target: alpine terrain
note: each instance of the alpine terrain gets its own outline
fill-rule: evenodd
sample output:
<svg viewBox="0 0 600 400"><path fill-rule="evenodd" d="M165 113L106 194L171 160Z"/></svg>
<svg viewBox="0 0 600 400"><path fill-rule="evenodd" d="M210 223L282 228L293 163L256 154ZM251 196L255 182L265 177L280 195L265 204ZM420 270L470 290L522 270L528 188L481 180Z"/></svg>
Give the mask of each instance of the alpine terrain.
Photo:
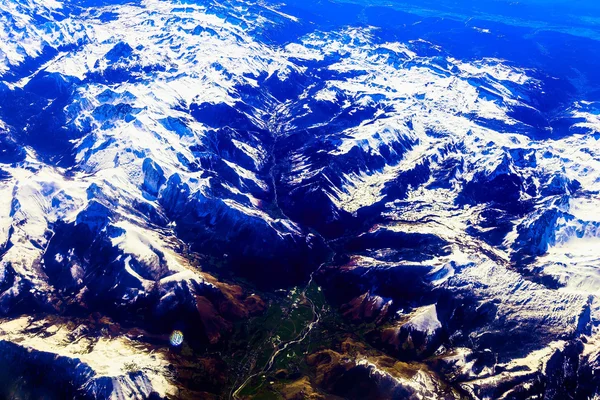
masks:
<svg viewBox="0 0 600 400"><path fill-rule="evenodd" d="M0 399L600 399L600 6L591 1L469 1L265 0L0 0Z"/></svg>

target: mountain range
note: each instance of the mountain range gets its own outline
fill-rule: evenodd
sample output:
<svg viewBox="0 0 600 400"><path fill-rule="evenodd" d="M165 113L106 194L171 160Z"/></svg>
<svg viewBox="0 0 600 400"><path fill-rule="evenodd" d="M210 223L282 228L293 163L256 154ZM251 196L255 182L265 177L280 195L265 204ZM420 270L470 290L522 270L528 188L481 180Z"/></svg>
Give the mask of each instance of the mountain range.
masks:
<svg viewBox="0 0 600 400"><path fill-rule="evenodd" d="M600 396L599 360L600 206L600 48L596 38L499 22L482 17L467 21L375 4L293 0L284 4L247 0L0 0L0 361L0 395L6 398L107 398L464 399L580 399ZM175 329L184 333L184 346L170 346L168 337Z"/></svg>

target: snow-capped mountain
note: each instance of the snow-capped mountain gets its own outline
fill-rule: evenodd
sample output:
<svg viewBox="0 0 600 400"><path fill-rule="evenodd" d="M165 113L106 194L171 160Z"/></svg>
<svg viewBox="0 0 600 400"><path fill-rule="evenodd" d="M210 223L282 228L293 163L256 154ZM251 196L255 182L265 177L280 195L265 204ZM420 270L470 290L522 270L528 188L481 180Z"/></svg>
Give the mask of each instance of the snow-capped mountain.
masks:
<svg viewBox="0 0 600 400"><path fill-rule="evenodd" d="M304 2L283 4L247 1L119 0L0 0L0 342L3 364L20 366L0 376L4 394L38 398L36 390L55 391L58 398L253 397L252 379L272 379L273 392L284 398L326 398L329 394L347 398L585 398L598 396L598 305L600 222L600 100L589 68L581 64L577 74L551 68L539 48L521 63L487 49L509 34L446 20L410 25L411 17L390 9L405 24L390 24L374 8L324 3L319 6L345 11L327 20ZM294 339L267 331L274 355L263 367L255 342L247 341L248 361L229 360L227 354L246 321L259 321L284 305L281 289L300 307L312 308L312 318ZM468 55L455 50L451 39L421 35L434 22L478 37L481 49ZM303 345L299 371L275 370L280 350ZM168 347L168 333L181 329L192 351L202 349L202 362ZM337 339L310 348L311 337L323 340L331 314L343 321L335 325ZM329 305L316 308L315 282ZM40 370L53 371L37 379Z"/></svg>

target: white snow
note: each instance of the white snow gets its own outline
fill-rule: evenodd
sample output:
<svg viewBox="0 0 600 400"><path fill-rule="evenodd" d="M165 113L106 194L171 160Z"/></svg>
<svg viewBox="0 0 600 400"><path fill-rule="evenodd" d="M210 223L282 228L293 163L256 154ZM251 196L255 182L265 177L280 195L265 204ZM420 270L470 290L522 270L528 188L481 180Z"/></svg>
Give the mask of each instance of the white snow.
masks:
<svg viewBox="0 0 600 400"><path fill-rule="evenodd" d="M428 335L434 334L437 331L442 328L442 326L438 318L437 313L437 306L435 304L423 307L416 310L410 318L408 322L403 326L409 327L415 330L415 331L424 333Z"/></svg>
<svg viewBox="0 0 600 400"><path fill-rule="evenodd" d="M31 351L47 352L79 361L89 366L96 374L90 378L109 377L113 379L115 386L115 391L112 398L123 400L132 396L149 395L153 390L162 396L174 395L177 390L172 382L167 379L170 374L168 370L169 361L163 352L151 352L146 349L143 344L125 337L112 338L107 336L97 338L87 337L76 330L69 329L67 325L58 325L54 322L43 320L35 320L30 317L22 317L15 319L2 321L0 328L0 339L15 343ZM132 366L136 372L140 370L149 384L128 375ZM36 334L35 328L39 328L45 331L45 335Z"/></svg>

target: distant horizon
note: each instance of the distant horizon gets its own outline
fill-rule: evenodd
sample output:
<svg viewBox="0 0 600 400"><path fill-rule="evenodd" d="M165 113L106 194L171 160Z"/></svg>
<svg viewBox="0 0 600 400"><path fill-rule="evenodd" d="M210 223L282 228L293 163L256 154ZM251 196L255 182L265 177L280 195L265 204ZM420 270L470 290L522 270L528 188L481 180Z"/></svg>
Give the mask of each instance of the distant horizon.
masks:
<svg viewBox="0 0 600 400"><path fill-rule="evenodd" d="M428 17L444 17L463 21L480 20L516 26L560 32L600 41L600 2L586 0L582 1L554 0L524 0L519 1L501 0L486 0L475 2L470 1L430 0L383 0L379 1L367 0L329 0L335 3L344 3L359 4L371 7L388 6L407 13ZM534 15L527 13L540 11Z"/></svg>

